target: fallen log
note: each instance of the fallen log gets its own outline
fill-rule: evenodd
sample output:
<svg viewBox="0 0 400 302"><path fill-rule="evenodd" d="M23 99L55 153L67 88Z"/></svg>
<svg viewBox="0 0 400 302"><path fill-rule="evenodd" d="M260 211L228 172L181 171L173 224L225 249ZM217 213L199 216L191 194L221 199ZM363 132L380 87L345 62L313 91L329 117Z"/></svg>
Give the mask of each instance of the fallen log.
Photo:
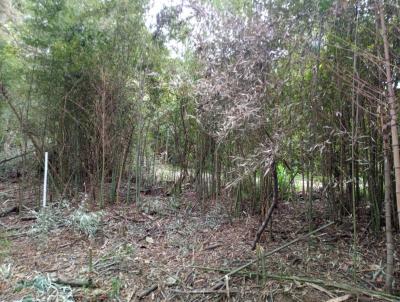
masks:
<svg viewBox="0 0 400 302"><path fill-rule="evenodd" d="M13 206L9 208L0 213L0 217L4 217L10 214L16 212L14 213L19 213L19 207L17 206Z"/></svg>

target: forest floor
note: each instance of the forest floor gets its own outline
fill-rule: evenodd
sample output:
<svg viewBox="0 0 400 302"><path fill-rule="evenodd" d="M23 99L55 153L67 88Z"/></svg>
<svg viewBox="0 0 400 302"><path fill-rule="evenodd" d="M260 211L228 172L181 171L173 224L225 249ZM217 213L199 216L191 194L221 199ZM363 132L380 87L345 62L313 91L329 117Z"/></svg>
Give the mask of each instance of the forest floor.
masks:
<svg viewBox="0 0 400 302"><path fill-rule="evenodd" d="M281 201L275 213L272 228L273 240L268 231L262 238L258 252L251 251L251 245L261 217L250 216L244 213L238 218L231 217L224 201L211 201L206 205L201 206L193 192L186 192L178 198L162 195L142 195L142 206L121 204L106 207L101 213L101 221L93 236L85 235L85 229L75 228L71 222L79 206L97 210L78 200L51 204L46 210L46 215L32 215L33 202L27 203L21 213L11 213L0 218L0 301L214 301L381 301L378 297L384 284L385 243L384 237L378 238L373 236L366 230L367 222L358 226L359 243L356 254L353 248L351 218L339 224L334 224L313 236L297 242L232 276L218 290L214 285L226 273L257 258L264 251L269 252L309 232L306 205L301 201L290 203ZM17 184L0 183L0 213L15 205L17 197L11 189ZM323 206L316 199L313 225L318 227L326 223ZM399 294L400 279L399 252L397 248L395 259L396 290ZM382 301L397 301L394 297L382 297ZM395 247L400 246L399 234L395 238ZM337 284L355 288L352 290L340 288ZM301 279L292 276L308 278Z"/></svg>

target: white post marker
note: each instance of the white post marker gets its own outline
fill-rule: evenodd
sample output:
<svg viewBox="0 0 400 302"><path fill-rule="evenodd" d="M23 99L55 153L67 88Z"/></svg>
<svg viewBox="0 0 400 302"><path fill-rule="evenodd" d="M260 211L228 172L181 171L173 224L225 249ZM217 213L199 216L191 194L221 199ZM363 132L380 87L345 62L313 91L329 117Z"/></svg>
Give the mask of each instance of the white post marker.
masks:
<svg viewBox="0 0 400 302"><path fill-rule="evenodd" d="M46 207L47 188L47 183L48 165L48 152L45 152L44 172L44 177L43 194L43 202L42 204L43 208Z"/></svg>

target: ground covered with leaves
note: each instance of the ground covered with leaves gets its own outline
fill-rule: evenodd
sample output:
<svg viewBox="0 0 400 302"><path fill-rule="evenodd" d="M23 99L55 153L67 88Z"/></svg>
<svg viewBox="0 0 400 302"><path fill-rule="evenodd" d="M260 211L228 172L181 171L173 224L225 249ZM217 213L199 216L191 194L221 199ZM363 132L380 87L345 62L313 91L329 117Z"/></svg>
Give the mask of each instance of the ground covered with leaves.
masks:
<svg viewBox="0 0 400 302"><path fill-rule="evenodd" d="M211 201L206 204L198 202L194 193L186 192L179 197L159 195L144 195L140 206L121 204L98 209L83 195L76 200L61 200L53 203L43 211L35 209L34 203L26 205L20 213L9 213L0 218L0 301L233 301L397 301L396 296L383 296L385 252L384 238L374 237L366 230L367 224L358 227L359 243L355 251L351 236L352 232L350 219L332 225L313 236L298 241L263 259L267 253L309 232L306 206L301 200L290 203L282 201L274 215L271 238L269 228L256 251L251 251L251 244L260 221L259 217L253 217L244 212L238 217L229 216L230 209L224 201ZM2 183L0 187L0 214L15 205L16 196L9 192L12 185ZM317 207L312 227L316 228L328 222ZM395 255L395 288L399 294L399 256L397 248ZM236 273L224 278L225 274L254 260L255 263ZM400 240L398 234L395 238L395 246L399 246Z"/></svg>

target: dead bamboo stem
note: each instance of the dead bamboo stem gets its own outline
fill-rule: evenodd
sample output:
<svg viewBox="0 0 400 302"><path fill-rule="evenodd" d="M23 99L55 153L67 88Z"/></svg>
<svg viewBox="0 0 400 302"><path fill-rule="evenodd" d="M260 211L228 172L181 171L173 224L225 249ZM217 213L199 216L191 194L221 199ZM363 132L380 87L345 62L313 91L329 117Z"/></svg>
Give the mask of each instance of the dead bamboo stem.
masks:
<svg viewBox="0 0 400 302"><path fill-rule="evenodd" d="M315 279L307 277L291 276L281 275L267 274L266 277L271 279L280 280L285 280L301 282L305 282L319 285L339 289L351 293L360 295L360 294L372 297L373 298L382 299L388 301L399 301L399 297L382 292L361 288L346 284L341 283L337 283L332 281L323 280L319 279Z"/></svg>

